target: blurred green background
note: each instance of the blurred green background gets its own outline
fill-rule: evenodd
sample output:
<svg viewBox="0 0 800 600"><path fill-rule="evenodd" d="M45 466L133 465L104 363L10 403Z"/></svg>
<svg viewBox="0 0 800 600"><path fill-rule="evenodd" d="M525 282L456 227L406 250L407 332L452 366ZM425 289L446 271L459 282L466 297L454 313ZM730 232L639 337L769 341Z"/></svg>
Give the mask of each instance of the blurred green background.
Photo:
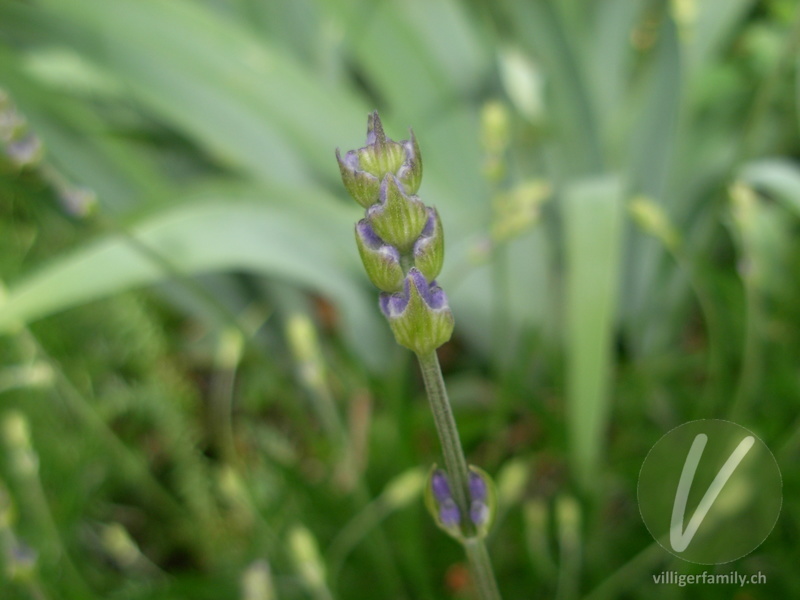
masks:
<svg viewBox="0 0 800 600"><path fill-rule="evenodd" d="M456 316L456 337L439 352L466 450L499 484L500 510L489 545L504 598L799 598L800 340L800 140L798 136L799 12L795 0L394 0L1 0L0 13L0 598L6 599L439 599L472 597L461 548L436 529L420 502L424 475L439 455L438 441L412 355L395 345L359 262L351 229L362 213L341 185L333 150L362 146L368 111L379 109L390 138L404 139L413 126L426 168L420 196L443 216L448 253L441 279ZM784 506L775 530L756 552L727 566L705 567L680 561L657 546L641 521L636 499L637 474L648 449L672 427L697 418L729 418L755 431L775 453L784 476ZM765 573L766 585L680 587L653 584L652 575L664 571Z"/></svg>

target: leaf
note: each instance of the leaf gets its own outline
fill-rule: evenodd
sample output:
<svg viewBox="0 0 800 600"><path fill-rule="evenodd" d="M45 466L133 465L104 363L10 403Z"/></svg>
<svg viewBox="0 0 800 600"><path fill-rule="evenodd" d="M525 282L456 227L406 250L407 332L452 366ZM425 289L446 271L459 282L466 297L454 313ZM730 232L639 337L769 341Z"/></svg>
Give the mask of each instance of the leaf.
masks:
<svg viewBox="0 0 800 600"><path fill-rule="evenodd" d="M314 167L333 180L339 175L331 155L333 148L352 139L354 131L361 131L367 110L341 87L321 82L300 63L233 21L228 21L201 4L178 0L160 2L153 0L109 0L98 4L90 0L75 0L68 3L44 0L36 10L24 8L2 9L0 15L21 25L36 26L52 32L51 44L67 44L100 69L118 79L138 101L173 126L185 132L219 160L263 180L299 183L307 181Z"/></svg>
<svg viewBox="0 0 800 600"><path fill-rule="evenodd" d="M392 2L373 3L338 0L335 4L339 12L332 17L344 28L343 42L348 46L381 98L394 113L405 119L427 117L441 113L443 108L459 101L464 95L475 91L489 63L488 50L482 39L477 35L460 4L452 0L443 0L433 3L422 0L406 0L402 3ZM415 122L415 127L420 131L425 123Z"/></svg>
<svg viewBox="0 0 800 600"><path fill-rule="evenodd" d="M751 186L770 195L782 203L797 216L800 217L800 165L787 159L777 158L768 158L748 163L742 169L740 176L742 180Z"/></svg>
<svg viewBox="0 0 800 600"><path fill-rule="evenodd" d="M716 59L716 55L735 27L755 2L752 0L694 0L692 4L693 10L697 12L691 17L687 33L688 41L687 45L688 65L693 74L699 76L703 69Z"/></svg>
<svg viewBox="0 0 800 600"><path fill-rule="evenodd" d="M586 490L596 481L610 409L609 387L612 364L613 328L617 302L621 256L621 242L624 207L621 184L617 178L607 177L600 179L583 180L566 188L563 206L566 277L567 416L572 465L578 481Z"/></svg>
<svg viewBox="0 0 800 600"><path fill-rule="evenodd" d="M500 6L524 47L544 66L548 86L552 86L553 99L548 108L557 124L562 147L559 156L559 167L567 174L587 174L599 172L603 162L602 147L599 128L576 47L568 35L567 26L559 16L557 8L545 0L525 1L518 0L513 2L502 2Z"/></svg>
<svg viewBox="0 0 800 600"><path fill-rule="evenodd" d="M121 235L106 236L53 261L39 270L14 283L0 304L0 331L7 331L20 322L26 323L80 304L167 279L170 275L149 253L155 253L183 275L236 270L278 277L328 297L341 312L343 334L351 345L370 366L378 368L391 346L386 325L380 318L375 295L367 292L352 239L352 214L332 202L310 202L306 194L272 190L273 204L265 204L260 198L263 192L251 190L219 189L191 195L184 199L185 203L158 213L131 228L130 235L134 242Z"/></svg>
<svg viewBox="0 0 800 600"><path fill-rule="evenodd" d="M670 19L665 18L659 33L659 41L642 99L633 118L634 129L627 163L630 193L647 196L663 207L676 201L667 194L670 177L674 169L674 154L679 135L679 113L681 108L683 73L676 27ZM629 239L626 254L632 258L627 263L624 300L628 324L637 327L659 328L661 320L654 316L653 299L664 293L657 281L658 265L664 254L663 247L653 237L635 231Z"/></svg>

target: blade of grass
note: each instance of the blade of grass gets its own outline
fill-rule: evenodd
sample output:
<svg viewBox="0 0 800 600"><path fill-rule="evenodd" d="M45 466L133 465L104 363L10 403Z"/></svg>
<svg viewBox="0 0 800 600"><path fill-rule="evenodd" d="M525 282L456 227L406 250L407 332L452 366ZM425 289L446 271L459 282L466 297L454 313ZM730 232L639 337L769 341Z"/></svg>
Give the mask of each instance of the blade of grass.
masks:
<svg viewBox="0 0 800 600"><path fill-rule="evenodd" d="M584 489L590 489L596 484L610 408L609 396L612 364L613 329L617 298L622 228L624 209L620 182L617 178L607 177L602 179L584 180L566 189L563 208L566 262L566 305L567 403L566 411L571 459L576 479Z"/></svg>
<svg viewBox="0 0 800 600"><path fill-rule="evenodd" d="M559 135L564 141L559 158L559 164L566 174L577 174L584 175L600 173L604 161L598 125L576 51L556 10L550 2L538 0L524 2L519 1L502 3L502 8L510 25L525 48L541 61L546 70L553 96L550 108L559 129Z"/></svg>
<svg viewBox="0 0 800 600"><path fill-rule="evenodd" d="M330 149L348 140L366 111L355 98L337 86L321 85L308 70L283 51L254 36L251 31L199 4L180 0L167 3L152 1L112 0L99 4L85 0L63 3L46 0L35 11L22 6L1 11L0 16L22 24L31 23L51 32L52 42L74 48L91 63L116 78L149 109L196 140L218 160L262 179L266 177L285 182L307 181L313 165L332 179L339 176Z"/></svg>
<svg viewBox="0 0 800 600"><path fill-rule="evenodd" d="M342 312L344 335L369 365L376 366L381 362L381 348L387 348L385 328L369 295L361 289L356 255L350 248L351 215L346 208L338 209L334 203L320 203L315 209L308 201L309 196L273 190L279 206L265 206L259 199L263 192L245 192L230 189L204 192L188 200L187 204L163 211L138 224L129 232L137 242L171 263L178 272L187 275L212 271L238 269L282 278L331 298ZM151 284L166 278L165 270L122 236L107 236L58 259L10 287L0 312L0 330L12 327L18 321L27 322L64 309L138 286ZM314 212L326 204L332 210Z"/></svg>
<svg viewBox="0 0 800 600"><path fill-rule="evenodd" d="M639 113L635 120L628 160L628 178L632 193L645 195L663 205L668 204L668 182L679 132L679 120L682 97L682 71L680 51L675 25L669 17L664 16L659 32L659 44L655 51L654 61L644 92ZM625 315L629 315L627 326L638 329L646 328L634 337L644 347L654 339L662 339L669 326L665 322L657 300L664 294L657 281L659 263L664 257L663 249L653 239L636 232L629 238L627 253L631 258L625 274L626 280L624 301L626 305Z"/></svg>

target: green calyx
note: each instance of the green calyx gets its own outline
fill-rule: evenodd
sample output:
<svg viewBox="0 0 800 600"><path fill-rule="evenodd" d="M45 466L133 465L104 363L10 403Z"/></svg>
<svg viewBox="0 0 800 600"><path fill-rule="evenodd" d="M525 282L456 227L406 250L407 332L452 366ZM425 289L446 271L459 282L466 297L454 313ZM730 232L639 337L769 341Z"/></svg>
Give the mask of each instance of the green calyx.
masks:
<svg viewBox="0 0 800 600"><path fill-rule="evenodd" d="M421 355L428 354L450 340L454 327L454 319L445 294L439 287L430 285L416 268L412 268L406 276L403 294L382 294L381 307L388 320L396 341L401 345Z"/></svg>
<svg viewBox="0 0 800 600"><path fill-rule="evenodd" d="M361 169L373 175L380 181L388 174L396 174L400 169L405 161L405 150L401 144L390 140L386 140L383 142L377 142L361 149L358 151L359 165Z"/></svg>
<svg viewBox="0 0 800 600"><path fill-rule="evenodd" d="M413 246L413 255L414 265L425 277L429 282L434 280L442 270L444 259L444 234L441 221L435 208L427 207L428 218L421 234Z"/></svg>
<svg viewBox="0 0 800 600"><path fill-rule="evenodd" d="M396 177L404 192L410 195L416 193L420 187L422 175L422 163L418 144L412 130L410 139L396 142L386 137L377 111L369 114L366 145L360 149L348 151L342 156L337 148L336 155L344 185L350 194L358 203L367 208L378 202L381 185L387 174Z"/></svg>
<svg viewBox="0 0 800 600"><path fill-rule="evenodd" d="M376 202L378 198L381 183L380 179L369 173L358 168L357 155L353 152L348 152L343 159L337 148L336 155L343 183L349 194L363 207L367 208Z"/></svg>
<svg viewBox="0 0 800 600"><path fill-rule="evenodd" d="M386 175L381 184L379 196L379 202L368 209L367 216L377 234L387 243L396 247L402 254L410 251L422 232L428 219L428 213L424 204L415 196L407 196L401 187L396 177L392 175Z"/></svg>
<svg viewBox="0 0 800 600"><path fill-rule="evenodd" d="M385 244L374 232L371 225L366 219L362 219L355 227L355 237L359 253L366 272L371 281L376 287L385 292L397 292L403 287L404 273L401 266L399 252L392 246Z"/></svg>

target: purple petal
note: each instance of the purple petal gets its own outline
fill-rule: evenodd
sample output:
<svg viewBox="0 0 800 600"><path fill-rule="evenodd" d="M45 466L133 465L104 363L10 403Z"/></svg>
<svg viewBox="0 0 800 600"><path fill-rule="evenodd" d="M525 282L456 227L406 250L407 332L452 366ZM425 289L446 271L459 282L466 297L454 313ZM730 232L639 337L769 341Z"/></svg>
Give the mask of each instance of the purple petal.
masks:
<svg viewBox="0 0 800 600"><path fill-rule="evenodd" d="M436 226L436 219L437 217L436 212L432 207L427 207L428 217L425 226L421 232L421 236L427 237L431 237L434 233Z"/></svg>
<svg viewBox="0 0 800 600"><path fill-rule="evenodd" d="M413 283L419 293L426 302L428 302L429 288L428 283L423 274L416 268L412 267L408 272L406 281Z"/></svg>
<svg viewBox="0 0 800 600"><path fill-rule="evenodd" d="M440 469L434 472L431 478L431 488L436 499L440 504L451 497L451 493L449 484L446 473Z"/></svg>
<svg viewBox="0 0 800 600"><path fill-rule="evenodd" d="M403 312L407 306L409 301L409 297L407 293L397 293L393 294L385 293L380 293L379 303L381 310L386 317L389 318L395 317Z"/></svg>
<svg viewBox="0 0 800 600"><path fill-rule="evenodd" d="M444 291L434 281L429 284L422 273L417 268L413 267L409 270L406 279L406 291L408 292L409 281L413 283L420 295L428 306L433 309L437 310L449 308L448 300Z"/></svg>
<svg viewBox="0 0 800 600"><path fill-rule="evenodd" d="M353 173L359 170L358 156L356 155L355 151L348 151L342 159L339 148L337 148L335 152L337 160L341 168Z"/></svg>
<svg viewBox="0 0 800 600"><path fill-rule="evenodd" d="M373 227L367 219L361 219L356 226L356 231L366 245L372 249L378 249L385 244L381 238L375 233Z"/></svg>
<svg viewBox="0 0 800 600"><path fill-rule="evenodd" d="M434 310L440 310L449 308L448 298L443 290L432 282L426 299L427 304Z"/></svg>
<svg viewBox="0 0 800 600"><path fill-rule="evenodd" d="M448 499L440 504L439 516L441 521L445 526L450 527L458 525L461 519L460 511L455 503L452 499Z"/></svg>
<svg viewBox="0 0 800 600"><path fill-rule="evenodd" d="M486 482L484 480L481 476L474 472L469 472L469 491L471 499L475 501L485 501L487 497L488 493Z"/></svg>

